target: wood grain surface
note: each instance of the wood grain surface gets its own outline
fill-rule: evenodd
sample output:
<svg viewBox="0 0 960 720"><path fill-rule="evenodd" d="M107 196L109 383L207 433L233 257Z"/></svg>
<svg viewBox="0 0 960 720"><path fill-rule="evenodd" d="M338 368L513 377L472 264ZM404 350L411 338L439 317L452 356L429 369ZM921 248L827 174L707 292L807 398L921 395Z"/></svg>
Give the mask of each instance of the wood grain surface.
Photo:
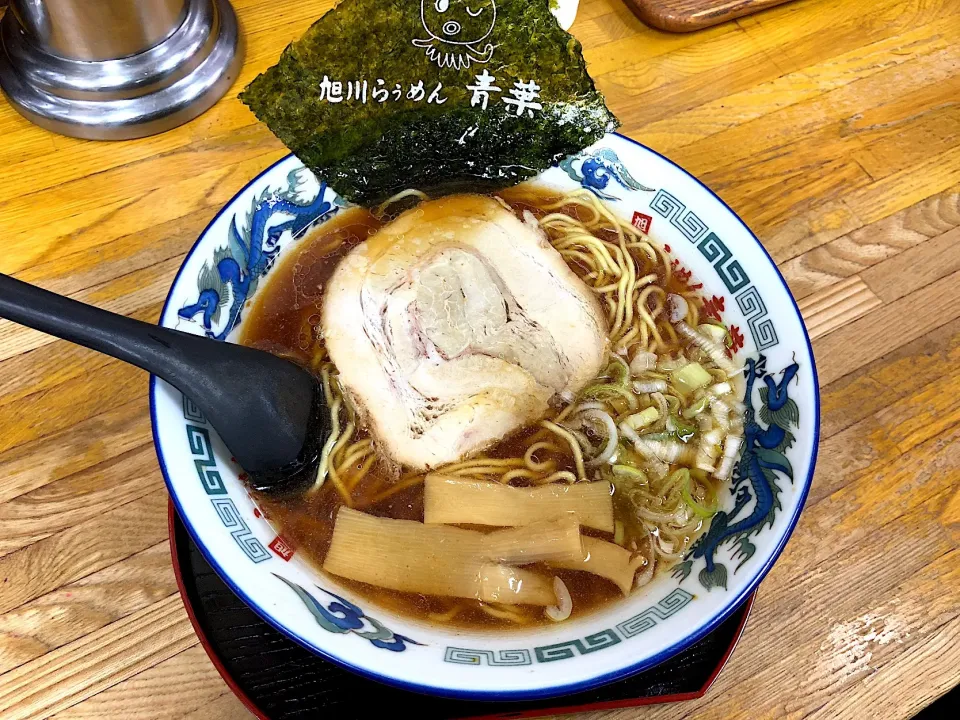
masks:
<svg viewBox="0 0 960 720"><path fill-rule="evenodd" d="M628 134L677 161L713 187L752 227L778 262L810 325L823 390L823 443L810 499L786 551L763 584L740 647L705 698L678 705L609 712L602 718L907 718L960 682L960 2L951 0L801 0L693 34L668 35L643 26L620 0L584 0L573 31L583 43L591 71ZM247 718L199 646L179 600L167 552L166 495L152 448L143 372L0 320L0 718ZM212 110L181 128L155 137L115 144L70 140L33 127L0 100L0 271L112 310L154 321L183 255L218 209L247 181L287 151L236 99L237 90L267 66L333 1L234 0L249 47L238 84Z"/></svg>
<svg viewBox="0 0 960 720"><path fill-rule="evenodd" d="M691 32L739 18L790 1L788 0L623 0L639 18L652 27L671 32Z"/></svg>

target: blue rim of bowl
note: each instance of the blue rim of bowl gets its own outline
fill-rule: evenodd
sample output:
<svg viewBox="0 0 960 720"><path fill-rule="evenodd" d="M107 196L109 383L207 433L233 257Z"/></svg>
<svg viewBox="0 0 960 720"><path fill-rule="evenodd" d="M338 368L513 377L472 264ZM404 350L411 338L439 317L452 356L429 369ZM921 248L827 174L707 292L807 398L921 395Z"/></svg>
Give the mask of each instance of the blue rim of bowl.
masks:
<svg viewBox="0 0 960 720"><path fill-rule="evenodd" d="M198 536L172 487L157 431L156 404L156 376L150 376L149 399L152 434L159 464L169 494L183 523L204 557L230 589L266 622L304 648L337 665L374 681L409 691L468 701L529 700L548 698L584 691L622 679L660 664L699 641L726 620L757 587L778 559L797 525L811 486L817 460L820 434L820 388L812 345L798 306L787 284L772 258L763 245L742 219L713 191L689 172L661 154L637 141L617 133L610 134L650 152L681 171L705 190L740 223L764 254L790 300L800 324L810 359L814 385L813 390L815 410L812 455L796 509L774 551L735 598L707 622L678 642L645 660L613 671L578 682L529 690L499 691L463 690L404 681L354 665L313 644L282 624L249 598L223 569ZM187 253L172 283L160 315L160 321L166 315L172 296L187 263L210 229L239 196L277 166L289 160L294 155L288 154L270 165L240 189L217 213L200 234Z"/></svg>

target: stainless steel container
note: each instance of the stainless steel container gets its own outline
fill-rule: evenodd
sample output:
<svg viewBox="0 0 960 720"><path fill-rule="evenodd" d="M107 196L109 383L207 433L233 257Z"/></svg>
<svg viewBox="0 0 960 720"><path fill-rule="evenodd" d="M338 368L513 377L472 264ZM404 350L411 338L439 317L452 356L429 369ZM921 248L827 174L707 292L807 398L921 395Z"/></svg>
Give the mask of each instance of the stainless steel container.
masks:
<svg viewBox="0 0 960 720"><path fill-rule="evenodd" d="M196 117L220 98L237 76L243 55L236 17L228 0L12 0L0 26L0 86L18 112L39 125L65 135L94 139L126 139L161 132Z"/></svg>

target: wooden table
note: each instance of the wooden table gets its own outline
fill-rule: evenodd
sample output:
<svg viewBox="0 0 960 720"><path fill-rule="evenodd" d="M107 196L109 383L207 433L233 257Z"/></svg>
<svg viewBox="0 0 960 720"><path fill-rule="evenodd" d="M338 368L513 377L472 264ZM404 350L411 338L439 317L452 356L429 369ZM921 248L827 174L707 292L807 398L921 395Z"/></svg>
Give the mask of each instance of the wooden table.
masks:
<svg viewBox="0 0 960 720"><path fill-rule="evenodd" d="M715 686L702 701L606 714L610 718L907 718L960 681L960 52L960 4L954 0L804 0L696 34L668 35L646 29L616 0L584 0L573 32L583 41L591 71L629 135L672 157L715 189L757 233L786 275L813 335L823 393L823 433L816 478L804 514L783 556L763 584L742 642ZM133 368L0 321L0 717L239 719L246 714L199 647L177 593L168 553L165 490L150 441L146 376ZM131 316L154 321L183 254L222 204L285 150L235 98L236 90L264 68L332 2L234 0L248 40L247 62L236 89L199 120L157 137L113 145L72 140L33 127L0 102L0 271Z"/></svg>

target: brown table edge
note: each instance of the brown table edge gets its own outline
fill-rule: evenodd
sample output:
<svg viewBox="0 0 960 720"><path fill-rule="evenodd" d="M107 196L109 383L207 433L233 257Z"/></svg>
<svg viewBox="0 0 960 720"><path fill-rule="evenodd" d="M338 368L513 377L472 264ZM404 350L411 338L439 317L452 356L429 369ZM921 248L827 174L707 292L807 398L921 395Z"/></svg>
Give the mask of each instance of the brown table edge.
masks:
<svg viewBox="0 0 960 720"><path fill-rule="evenodd" d="M624 0L625 3L638 18L647 25L667 32L680 33L691 32L709 27L786 3L792 0L715 0L710 7L699 9L673 6L695 6L699 4L707 5L711 0Z"/></svg>

